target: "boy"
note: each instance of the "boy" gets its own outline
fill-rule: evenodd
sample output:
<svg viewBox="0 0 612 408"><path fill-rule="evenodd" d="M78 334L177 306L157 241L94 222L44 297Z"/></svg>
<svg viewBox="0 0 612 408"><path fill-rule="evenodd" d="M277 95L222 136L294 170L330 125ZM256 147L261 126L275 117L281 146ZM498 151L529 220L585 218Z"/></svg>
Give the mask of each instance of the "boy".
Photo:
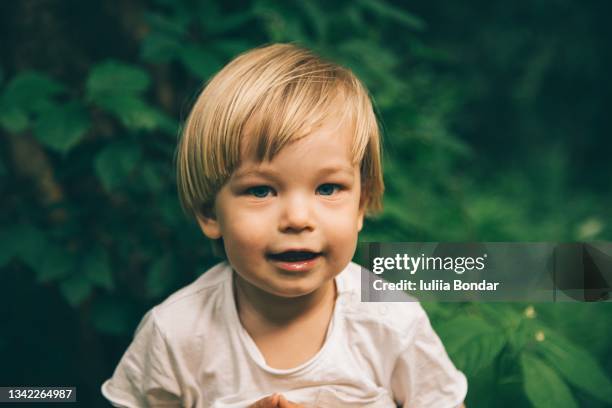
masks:
<svg viewBox="0 0 612 408"><path fill-rule="evenodd" d="M147 313L113 375L102 387L103 395L117 406L276 407L304 406L325 407L455 407L461 405L467 389L465 376L454 368L419 303L368 304L360 302L360 268L351 262L365 213L379 210L383 188L377 123L367 92L351 72L293 45L279 44L249 51L232 61L211 80L199 97L188 118L178 150L177 162L179 191L183 207L196 218L204 234L222 246L227 262L221 263Z"/></svg>

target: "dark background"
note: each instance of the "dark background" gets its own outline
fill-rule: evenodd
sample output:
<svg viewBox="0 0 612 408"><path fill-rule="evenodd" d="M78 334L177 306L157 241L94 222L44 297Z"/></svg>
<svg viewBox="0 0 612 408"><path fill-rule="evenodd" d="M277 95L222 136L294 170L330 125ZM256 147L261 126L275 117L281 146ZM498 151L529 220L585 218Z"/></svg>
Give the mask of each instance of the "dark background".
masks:
<svg viewBox="0 0 612 408"><path fill-rule="evenodd" d="M203 82L239 52L269 42L296 41L354 70L371 91L385 132L385 213L367 222L362 241L554 241L611 240L612 122L610 112L612 63L609 1L534 0L513 2L357 1L82 1L26 0L0 3L0 342L0 385L76 385L81 406L106 406L98 387L110 376L143 313L217 261L195 224L180 213L172 163L179 127ZM611 304L425 304L454 362L469 376L468 406L602 407L612 405Z"/></svg>

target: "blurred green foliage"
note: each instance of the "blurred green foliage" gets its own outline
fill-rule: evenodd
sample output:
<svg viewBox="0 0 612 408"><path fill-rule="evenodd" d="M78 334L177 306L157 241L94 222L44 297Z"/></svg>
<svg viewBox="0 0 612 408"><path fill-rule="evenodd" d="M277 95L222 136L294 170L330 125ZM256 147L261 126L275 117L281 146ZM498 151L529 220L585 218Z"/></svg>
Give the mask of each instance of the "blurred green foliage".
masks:
<svg viewBox="0 0 612 408"><path fill-rule="evenodd" d="M612 32L601 2L550 1L443 3L439 2L343 1L132 1L119 2L16 2L1 5L0 152L0 269L4 316L0 337L3 385L78 385L82 402L89 406L104 406L97 388L111 373L143 313L217 261L193 222L180 214L172 158L181 123L202 84L236 54L264 43L294 41L354 70L372 92L385 134L385 212L367 223L362 241L536 241L611 240L611 123L609 116L611 54L608 48ZM469 376L468 406L600 407L612 405L611 309L609 304L425 304L454 362Z"/></svg>

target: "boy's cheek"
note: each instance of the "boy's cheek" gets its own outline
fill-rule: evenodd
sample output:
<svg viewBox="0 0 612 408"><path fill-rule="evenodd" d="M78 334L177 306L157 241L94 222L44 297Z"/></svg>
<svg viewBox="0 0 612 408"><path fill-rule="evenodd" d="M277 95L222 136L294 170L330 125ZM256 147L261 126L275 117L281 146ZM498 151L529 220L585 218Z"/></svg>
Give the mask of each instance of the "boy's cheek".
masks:
<svg viewBox="0 0 612 408"><path fill-rule="evenodd" d="M224 217L224 228L222 229L229 231L234 234L238 234L247 236L250 235L263 235L270 228L271 222L265 215L256 213L246 212L248 213L236 213L230 214L226 217Z"/></svg>
<svg viewBox="0 0 612 408"><path fill-rule="evenodd" d="M328 245L333 246L345 247L354 241L356 242L358 238L358 234L360 230L360 224L353 218L342 223L335 223L334 225L330 225L326 232L326 240L328 241Z"/></svg>
<svg viewBox="0 0 612 408"><path fill-rule="evenodd" d="M360 209L358 214L357 221L357 231L359 232L361 231L363 227L364 217L364 210L362 209Z"/></svg>
<svg viewBox="0 0 612 408"><path fill-rule="evenodd" d="M267 232L270 227L256 217L235 217L227 221L222 229L223 235L228 244L242 247L246 249L250 247L257 247L263 245L268 241L269 235Z"/></svg>

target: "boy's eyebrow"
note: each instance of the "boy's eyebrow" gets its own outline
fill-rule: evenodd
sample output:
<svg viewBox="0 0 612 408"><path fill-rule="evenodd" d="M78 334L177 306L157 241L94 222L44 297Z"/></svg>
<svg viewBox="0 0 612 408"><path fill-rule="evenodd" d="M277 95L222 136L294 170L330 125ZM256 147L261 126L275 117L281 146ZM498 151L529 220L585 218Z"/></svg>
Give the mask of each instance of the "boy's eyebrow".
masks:
<svg viewBox="0 0 612 408"><path fill-rule="evenodd" d="M328 175L338 173L344 173L348 176L354 177L354 169L351 167L345 165L341 165L339 166L333 166L323 167L316 172L320 175Z"/></svg>
<svg viewBox="0 0 612 408"><path fill-rule="evenodd" d="M272 169L246 169L244 170L239 170L234 173L233 178L236 179L242 178L250 176L258 176L269 177L274 178L280 176L282 173ZM320 168L316 171L316 175L320 176L324 176L333 174L338 173L342 173L353 178L354 174L354 168L344 165L339 166L328 166Z"/></svg>

